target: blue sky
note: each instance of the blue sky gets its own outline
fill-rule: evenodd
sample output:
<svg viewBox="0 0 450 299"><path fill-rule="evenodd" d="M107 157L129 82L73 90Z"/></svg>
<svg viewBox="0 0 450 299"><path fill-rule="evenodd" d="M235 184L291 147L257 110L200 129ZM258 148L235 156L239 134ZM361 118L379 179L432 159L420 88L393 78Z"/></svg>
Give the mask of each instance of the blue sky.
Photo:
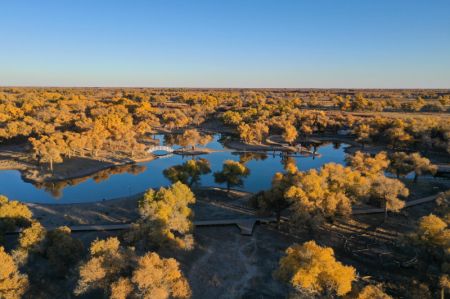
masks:
<svg viewBox="0 0 450 299"><path fill-rule="evenodd" d="M273 87L436 88L450 88L450 1L356 0L307 0L277 1L255 0L197 1L193 0L129 1L98 0L12 1L0 1L0 85L91 86L206 87Z"/></svg>

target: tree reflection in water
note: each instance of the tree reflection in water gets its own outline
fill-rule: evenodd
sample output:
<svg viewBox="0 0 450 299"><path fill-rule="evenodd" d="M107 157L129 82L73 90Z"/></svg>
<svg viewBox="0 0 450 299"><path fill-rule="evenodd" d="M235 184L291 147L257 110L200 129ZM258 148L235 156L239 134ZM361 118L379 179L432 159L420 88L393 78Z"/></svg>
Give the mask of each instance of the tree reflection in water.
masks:
<svg viewBox="0 0 450 299"><path fill-rule="evenodd" d="M145 165L129 164L124 165L116 166L99 171L94 174L87 176L65 180L51 182L33 183L38 189L42 189L49 193L56 199L61 198L63 193L63 189L69 186L74 186L84 182L92 178L94 182L99 183L107 180L113 175L125 173L131 173L129 174L137 175L145 171L147 168Z"/></svg>

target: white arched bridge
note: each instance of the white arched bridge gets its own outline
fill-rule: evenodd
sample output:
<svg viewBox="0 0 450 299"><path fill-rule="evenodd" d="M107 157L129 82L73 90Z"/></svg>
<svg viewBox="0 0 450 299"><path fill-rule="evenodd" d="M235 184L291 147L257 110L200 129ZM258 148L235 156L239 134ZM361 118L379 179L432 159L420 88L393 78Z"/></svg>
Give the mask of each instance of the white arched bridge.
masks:
<svg viewBox="0 0 450 299"><path fill-rule="evenodd" d="M172 153L174 150L174 149L168 146L152 146L148 148L147 152L149 153L153 153L159 151L163 151L168 153Z"/></svg>

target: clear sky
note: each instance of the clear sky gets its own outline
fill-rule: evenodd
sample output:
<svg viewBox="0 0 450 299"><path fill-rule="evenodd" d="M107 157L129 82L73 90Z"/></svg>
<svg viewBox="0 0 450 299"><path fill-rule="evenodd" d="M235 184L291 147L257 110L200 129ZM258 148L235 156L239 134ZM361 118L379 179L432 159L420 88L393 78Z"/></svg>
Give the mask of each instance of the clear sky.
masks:
<svg viewBox="0 0 450 299"><path fill-rule="evenodd" d="M264 0L179 0L142 1L86 0L24 1L0 0L0 85L191 87L270 87L441 88L450 88L450 0Z"/></svg>

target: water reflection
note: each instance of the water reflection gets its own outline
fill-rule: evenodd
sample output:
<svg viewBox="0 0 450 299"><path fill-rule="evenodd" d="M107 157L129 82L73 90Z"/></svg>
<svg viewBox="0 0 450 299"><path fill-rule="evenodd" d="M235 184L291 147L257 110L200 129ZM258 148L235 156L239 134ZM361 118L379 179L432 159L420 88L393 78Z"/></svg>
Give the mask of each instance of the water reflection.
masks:
<svg viewBox="0 0 450 299"><path fill-rule="evenodd" d="M0 194L4 194L10 198L28 202L53 203L69 203L94 201L125 196L144 191L151 187L167 186L172 182L163 174L164 170L177 165L182 165L193 158L174 155L135 165L125 165L103 170L91 176L52 183L38 184L34 185L23 181L18 171L0 171ZM220 184L214 181L214 172L222 171L223 161L228 160L239 161L249 168L251 174L243 180L242 189L254 192L269 188L274 174L284 170L285 164L294 163L301 170L307 170L311 168L318 168L327 163L332 162L344 164L344 149L347 145L329 143L316 146L316 150L320 157L313 158L309 156L287 156L279 152L257 153L226 151L222 143L228 137L217 134L208 144L199 146L221 151L197 156L193 159L206 159L209 163L211 171L195 179L195 183L204 186L218 186L225 187L225 184ZM155 135L156 140L161 144L168 145L177 138L169 135ZM313 151L314 144L304 144L303 146ZM174 143L173 148L181 147Z"/></svg>
<svg viewBox="0 0 450 299"><path fill-rule="evenodd" d="M93 175L77 178L62 181L52 182L35 183L33 184L36 188L44 190L52 195L56 199L60 199L63 194L63 189L69 186L75 186L84 182L91 179L96 183L100 183L109 179L113 175L125 173L129 173L135 175L143 172L147 169L147 165L130 164L124 165L116 166L99 171Z"/></svg>
<svg viewBox="0 0 450 299"><path fill-rule="evenodd" d="M238 153L240 152L235 152L234 155L239 155L239 162L243 164L245 164L251 160L262 161L266 160L268 157L267 153L260 153L254 152L256 153L248 152L244 152Z"/></svg>

